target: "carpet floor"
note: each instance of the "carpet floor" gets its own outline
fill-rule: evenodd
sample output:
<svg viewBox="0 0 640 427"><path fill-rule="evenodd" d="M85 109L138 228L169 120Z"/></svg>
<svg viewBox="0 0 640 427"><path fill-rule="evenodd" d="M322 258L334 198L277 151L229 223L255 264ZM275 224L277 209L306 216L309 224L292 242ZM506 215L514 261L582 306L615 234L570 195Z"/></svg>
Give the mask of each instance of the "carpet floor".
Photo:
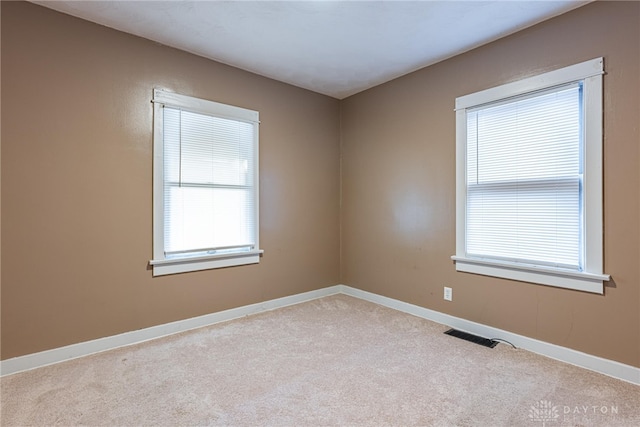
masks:
<svg viewBox="0 0 640 427"><path fill-rule="evenodd" d="M448 327L345 295L335 295L171 336L1 378L1 426L61 425L120 426L427 426L640 426L640 387L503 344L491 349L443 334Z"/></svg>

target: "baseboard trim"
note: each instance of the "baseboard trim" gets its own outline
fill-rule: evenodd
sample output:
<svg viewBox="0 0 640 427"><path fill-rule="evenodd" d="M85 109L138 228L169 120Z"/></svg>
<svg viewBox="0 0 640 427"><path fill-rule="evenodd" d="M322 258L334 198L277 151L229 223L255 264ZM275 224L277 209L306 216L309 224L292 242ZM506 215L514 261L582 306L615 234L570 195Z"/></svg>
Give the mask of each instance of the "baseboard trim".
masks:
<svg viewBox="0 0 640 427"><path fill-rule="evenodd" d="M470 333L489 338L497 338L511 342L517 347L548 357L584 368L635 384L640 386L640 368L635 367L513 333L439 312L391 298L358 289L345 285L336 285L320 289L218 312L125 333L0 361L0 376L5 376L109 350L136 344L174 334L296 304L339 293L351 296L455 328Z"/></svg>
<svg viewBox="0 0 640 427"><path fill-rule="evenodd" d="M344 285L340 285L340 292L345 294L423 318L463 331L488 338L496 338L508 341L517 347L554 359L594 371L608 376L635 384L640 386L640 368L635 367L546 342L513 333L439 312L397 300Z"/></svg>
<svg viewBox="0 0 640 427"><path fill-rule="evenodd" d="M196 317L93 340L0 361L0 376L5 376L105 351L136 344L166 336L250 315L272 310L342 292L342 284L329 287L266 301Z"/></svg>

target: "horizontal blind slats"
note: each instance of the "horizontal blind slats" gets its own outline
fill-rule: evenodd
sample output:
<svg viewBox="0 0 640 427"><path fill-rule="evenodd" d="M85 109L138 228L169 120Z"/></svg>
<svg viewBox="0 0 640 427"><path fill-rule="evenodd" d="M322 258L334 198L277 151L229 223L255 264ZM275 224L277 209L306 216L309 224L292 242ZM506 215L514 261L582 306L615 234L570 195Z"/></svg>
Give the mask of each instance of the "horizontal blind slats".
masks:
<svg viewBox="0 0 640 427"><path fill-rule="evenodd" d="M229 248L255 245L256 228L255 179L254 124L166 107L163 109L164 121L164 191L165 221L164 230L166 255L180 254L201 248Z"/></svg>
<svg viewBox="0 0 640 427"><path fill-rule="evenodd" d="M580 270L581 266L581 139L581 85L496 105L489 105L467 112L467 208L466 241L467 255L486 258L505 259L518 262L567 267Z"/></svg>

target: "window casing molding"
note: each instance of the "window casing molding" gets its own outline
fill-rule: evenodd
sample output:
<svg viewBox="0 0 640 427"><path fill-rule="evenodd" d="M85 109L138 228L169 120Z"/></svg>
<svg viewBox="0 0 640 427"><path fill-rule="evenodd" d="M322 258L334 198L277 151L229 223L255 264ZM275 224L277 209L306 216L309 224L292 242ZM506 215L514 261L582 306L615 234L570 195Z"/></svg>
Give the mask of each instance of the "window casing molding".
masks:
<svg viewBox="0 0 640 427"><path fill-rule="evenodd" d="M153 275L156 276L219 268L259 263L260 257L263 252L259 245L259 192L258 179L259 173L258 160L259 156L258 147L259 113L251 110L165 91L160 89L155 89L153 93L154 120L153 189L153 259L149 262L153 269ZM216 254L194 253L181 256L167 256L165 250L165 202L164 121L163 110L165 106L190 112L220 118L249 123L253 126L253 154L254 158L253 181L252 185L254 202L253 221L255 225L255 232L253 249L241 251L220 251Z"/></svg>
<svg viewBox="0 0 640 427"><path fill-rule="evenodd" d="M603 58L597 58L582 63L460 97L456 100L456 254L451 257L455 262L458 271L603 294L603 282L611 278L603 273L603 226L602 139L603 119L602 92ZM574 82L582 82L584 119L583 132L583 154L584 158L583 183L583 268L579 271L468 256L466 249L467 195L467 109L544 90Z"/></svg>

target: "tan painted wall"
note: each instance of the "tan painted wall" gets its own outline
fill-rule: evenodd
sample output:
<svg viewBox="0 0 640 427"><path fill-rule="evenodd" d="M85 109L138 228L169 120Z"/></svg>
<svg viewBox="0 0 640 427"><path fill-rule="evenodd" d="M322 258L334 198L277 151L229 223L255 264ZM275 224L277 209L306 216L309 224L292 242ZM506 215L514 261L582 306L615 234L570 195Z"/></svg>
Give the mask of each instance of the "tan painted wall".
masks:
<svg viewBox="0 0 640 427"><path fill-rule="evenodd" d="M343 189L342 236L342 283L478 322L635 366L640 366L640 218L639 135L640 109L640 2L596 2L508 37L351 97L342 103ZM606 70L604 95L605 121L605 271L614 278L602 296L457 272L450 258L455 252L455 142L454 101L456 97L525 77L591 59L604 56ZM445 302L442 295L444 285L453 286L453 302Z"/></svg>
<svg viewBox="0 0 640 427"><path fill-rule="evenodd" d="M26 3L2 2L2 355L4 359L337 284L339 276L339 101L268 79ZM261 244L265 252L261 264L154 278L147 265L152 256L152 88L156 86L261 112Z"/></svg>

